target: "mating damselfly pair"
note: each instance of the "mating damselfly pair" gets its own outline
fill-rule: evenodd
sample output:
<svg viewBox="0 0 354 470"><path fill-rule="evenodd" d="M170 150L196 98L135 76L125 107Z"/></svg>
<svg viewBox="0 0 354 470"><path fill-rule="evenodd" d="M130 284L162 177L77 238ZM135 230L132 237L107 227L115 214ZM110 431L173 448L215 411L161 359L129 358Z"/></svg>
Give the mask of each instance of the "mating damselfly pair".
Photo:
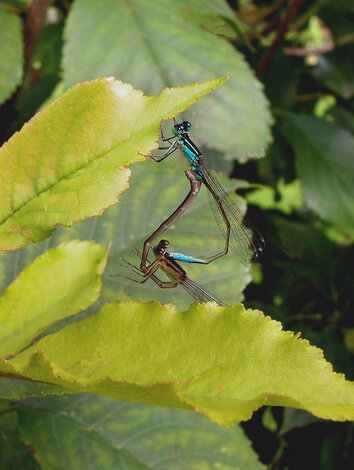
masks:
<svg viewBox="0 0 354 470"><path fill-rule="evenodd" d="M165 138L161 129L162 141L170 143L168 147L159 147L168 151L159 155L149 155L155 162L162 162L179 148L184 154L191 168L185 172L190 184L189 193L173 213L145 240L142 253L137 252L140 259L139 269L126 261L126 266L142 277L142 280L132 280L142 283L149 279L153 280L161 288L171 288L180 285L200 302L214 301L220 305L225 305L214 296L197 284L189 279L177 261L192 263L207 264L227 254L230 248L243 264L249 265L259 260L264 250L265 244L263 237L244 215L243 211L239 206L227 193L220 184L213 171L207 167L204 157L189 135L191 124L186 121L178 123L174 120L173 135ZM180 253L171 253L166 250L170 242L163 240L153 249L155 258L154 262L149 262L148 256L152 243L174 224L185 212L199 192L203 182L208 191L209 201L214 217L221 232L225 239L224 249L213 256L197 258ZM163 283L155 274L158 269L164 271L172 281Z"/></svg>

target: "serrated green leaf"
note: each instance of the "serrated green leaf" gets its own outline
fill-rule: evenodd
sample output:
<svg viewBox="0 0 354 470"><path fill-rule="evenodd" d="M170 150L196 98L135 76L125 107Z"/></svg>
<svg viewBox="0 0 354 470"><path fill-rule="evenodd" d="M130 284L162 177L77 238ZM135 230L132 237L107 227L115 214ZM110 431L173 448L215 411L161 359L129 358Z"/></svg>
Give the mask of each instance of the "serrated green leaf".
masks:
<svg viewBox="0 0 354 470"><path fill-rule="evenodd" d="M214 88L225 82L226 78L216 79L182 88L166 89L155 97L148 97L128 85L110 78L103 78L91 82L78 84L39 113L5 144L0 150L0 188L2 196L0 203L0 250L13 250L24 246L30 241L40 241L48 237L58 224L69 226L88 217L101 214L108 207L116 203L120 195L128 186L131 164L145 158L140 154L146 154L156 147L160 122L177 114Z"/></svg>
<svg viewBox="0 0 354 470"><path fill-rule="evenodd" d="M254 410L265 404L305 409L322 418L337 420L354 419L354 383L346 382L343 375L334 373L330 364L325 361L321 350L309 345L308 341L300 339L292 333L281 331L281 324L255 310L247 310L240 304L228 309L211 304L205 305L194 304L188 312L178 312L172 305L140 304L133 302L116 302L105 306L93 317L68 326L56 334L47 336L11 360L1 360L2 370L49 383L55 383L79 392L85 391L131 401L192 409L204 414L217 423L230 426L236 421L248 419Z"/></svg>
<svg viewBox="0 0 354 470"><path fill-rule="evenodd" d="M354 138L348 131L321 119L293 114L289 114L281 118L281 131L294 148L296 159L296 166L305 199L309 207L321 217L337 225L350 235L354 236L354 165L352 155L354 147Z"/></svg>
<svg viewBox="0 0 354 470"><path fill-rule="evenodd" d="M221 75L229 75L233 78L223 88L182 116L199 126L200 143L206 143L208 147L226 152L230 158L245 159L264 156L266 147L270 140L270 127L272 120L262 88L244 59L228 41L201 28L189 19L195 10L198 15L220 14L230 17L230 10L226 2L207 2L199 0L156 0L152 2L137 0L129 2L77 0L71 8L66 26L63 65L65 86L69 87L76 82L112 74L142 90L148 94L157 93L166 86L173 86L202 80Z"/></svg>
<svg viewBox="0 0 354 470"><path fill-rule="evenodd" d="M101 286L100 276L105 268L107 252L103 247L92 242L85 242L73 241L48 251L39 257L18 276L16 280L4 291L0 299L0 323L2 327L0 333L0 356L5 357L16 354L20 350L29 345L33 339L43 330L60 319L73 315L87 307L97 299Z"/></svg>
<svg viewBox="0 0 354 470"><path fill-rule="evenodd" d="M206 418L183 410L169 409L154 406L133 404L105 398L84 394L73 397L65 397L26 401L26 406L19 406L20 428L24 441L35 449L37 459L45 469L51 468L56 469L59 461L62 468L77 470L91 468L103 470L121 468L125 470L136 469L153 469L166 470L178 469L211 470L217 468L221 470L246 469L258 470L265 468L258 460L241 428L237 425L231 430L224 429L209 422ZM85 452L78 452L78 448L85 449Z"/></svg>
<svg viewBox="0 0 354 470"><path fill-rule="evenodd" d="M21 27L21 20L17 15L3 10L0 5L0 42L1 46L0 51L0 104L9 98L21 81L22 76L23 56L22 34Z"/></svg>

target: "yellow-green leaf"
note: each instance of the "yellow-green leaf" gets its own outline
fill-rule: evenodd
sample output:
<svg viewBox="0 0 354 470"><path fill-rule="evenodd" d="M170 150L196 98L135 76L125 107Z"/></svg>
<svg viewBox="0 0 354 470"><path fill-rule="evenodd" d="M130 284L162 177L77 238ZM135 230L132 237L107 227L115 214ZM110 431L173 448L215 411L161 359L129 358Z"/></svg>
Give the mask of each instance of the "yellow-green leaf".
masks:
<svg viewBox="0 0 354 470"><path fill-rule="evenodd" d="M305 409L319 417L336 420L354 419L354 384L346 381L343 375L335 373L323 357L322 351L291 333L282 331L281 324L266 317L258 310L247 310L240 304L230 308L195 304L186 312L179 312L171 305L162 305L154 303L116 302L105 306L93 317L68 326L59 332L44 338L12 360L2 360L2 369L37 380L61 385L79 392L84 391L126 400L192 409L208 416L212 421L225 425L232 425L234 421L248 419L254 411L264 404L286 406Z"/></svg>
<svg viewBox="0 0 354 470"><path fill-rule="evenodd" d="M97 299L101 286L100 276L105 268L107 252L101 245L91 242L72 241L50 250L40 256L30 265L25 269L9 287L5 289L0 299L0 356L4 357L15 354L20 350L29 345L36 336L47 327L59 320L72 315L86 308Z"/></svg>
<svg viewBox="0 0 354 470"><path fill-rule="evenodd" d="M202 96L224 83L227 78L214 79L209 81L184 87L166 88L159 95L149 97L129 85L109 77L79 84L75 86L40 112L5 144L0 150L0 250L13 250L24 246L30 241L40 241L48 237L58 224L69 226L88 217L99 215L108 207L116 203L121 193L127 188L130 174L129 165L145 158L140 154L146 154L157 147L160 122L178 114Z"/></svg>

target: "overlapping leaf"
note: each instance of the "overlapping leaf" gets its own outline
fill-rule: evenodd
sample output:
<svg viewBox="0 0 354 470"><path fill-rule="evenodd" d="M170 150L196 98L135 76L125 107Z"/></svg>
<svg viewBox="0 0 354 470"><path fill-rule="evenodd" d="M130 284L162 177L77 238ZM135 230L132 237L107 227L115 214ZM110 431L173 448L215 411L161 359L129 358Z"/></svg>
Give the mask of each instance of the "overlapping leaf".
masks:
<svg viewBox="0 0 354 470"><path fill-rule="evenodd" d="M15 469L17 468L23 470L41 470L38 464L33 457L21 438L18 423L18 417L15 410L9 410L7 411L0 405L1 412L0 417L0 426L1 430L0 437L0 460L2 469Z"/></svg>
<svg viewBox="0 0 354 470"><path fill-rule="evenodd" d="M95 468L102 470L117 468L128 469L155 469L165 470L173 468L234 470L232 469L255 470L264 468L257 458L240 426L236 426L231 430L224 429L211 423L204 417L182 410L128 403L87 394L71 397L48 398L40 400L28 400L25 405L18 406L21 432L25 442L30 445L43 468L47 468L59 461L68 470L74 469ZM78 452L78 448L83 448L86 452Z"/></svg>
<svg viewBox="0 0 354 470"><path fill-rule="evenodd" d="M324 219L333 222L350 235L354 236L354 182L353 178L354 166L352 155L354 144L354 138L349 132L335 125L318 118L289 114L281 118L281 131L292 144L296 155L296 166L305 198L310 208Z"/></svg>
<svg viewBox="0 0 354 470"><path fill-rule="evenodd" d="M254 410L266 403L273 405L290 406L305 409L322 418L341 420L354 419L354 383L346 382L343 375L334 373L330 364L325 361L321 351L288 332L282 331L280 323L273 321L258 311L245 310L241 304L228 309L211 304L203 305L194 304L187 312L179 312L172 305L140 304L133 302L116 302L105 306L93 317L68 326L59 332L44 338L11 360L1 360L2 370L48 383L54 383L79 392L84 391L132 401L193 409L208 416L211 420L224 425L231 425L234 421L248 419Z"/></svg>
<svg viewBox="0 0 354 470"><path fill-rule="evenodd" d="M220 90L200 103L183 116L200 126L198 133L201 142L206 143L208 147L225 152L232 158L246 159L252 157L263 157L270 138L271 116L260 84L243 58L227 40L214 34L196 24L196 19L204 15L220 15L233 21L235 17L226 2L222 1L180 0L157 0L150 2L135 0L129 2L77 0L71 9L66 27L63 65L65 86L69 87L76 82L106 75L114 75L149 94L155 94L167 86L174 86L207 79L215 76L229 75L233 78Z"/></svg>
<svg viewBox="0 0 354 470"><path fill-rule="evenodd" d="M156 147L160 122L179 113L199 98L223 83L227 79L216 79L182 88L166 89L156 97L148 97L130 86L109 78L79 84L39 113L4 145L0 151L0 250L11 250L20 248L30 241L40 241L46 238L58 224L69 226L88 217L100 214L119 199L119 195L127 188L130 174L129 165L144 158L139 153L145 154Z"/></svg>
<svg viewBox="0 0 354 470"><path fill-rule="evenodd" d="M23 271L18 277L3 293L0 299L0 321L1 325L0 340L0 356L4 357L15 354L30 344L33 338L46 328L57 321L77 313L91 304L98 297L101 286L100 276L105 268L107 252L103 247L92 242L78 242L72 241L55 249L49 250Z"/></svg>

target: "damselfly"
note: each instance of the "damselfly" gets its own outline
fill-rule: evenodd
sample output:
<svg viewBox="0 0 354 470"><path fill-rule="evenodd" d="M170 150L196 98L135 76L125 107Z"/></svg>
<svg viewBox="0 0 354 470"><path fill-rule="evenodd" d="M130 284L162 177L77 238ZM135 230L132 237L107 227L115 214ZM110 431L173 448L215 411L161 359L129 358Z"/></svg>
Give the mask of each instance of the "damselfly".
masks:
<svg viewBox="0 0 354 470"><path fill-rule="evenodd" d="M206 166L204 157L199 149L192 141L188 133L192 124L184 120L182 123L175 123L172 129L174 135L165 139L162 133L162 141L167 142L172 141L165 154L157 156L149 156L158 163L162 161L178 149L182 150L192 169L185 173L191 184L191 189L186 198L173 214L165 221L159 227L145 242L140 267L146 266L146 258L152 242L166 230L184 213L200 190L201 181L207 186L210 205L215 219L226 241L225 249L219 254L205 260L205 264L227 253L229 247L244 264L248 265L259 260L265 247L264 238L245 216L238 204L230 197L222 187L213 172Z"/></svg>
<svg viewBox="0 0 354 470"><path fill-rule="evenodd" d="M153 241L160 236L186 211L199 192L201 184L201 180L197 179L195 172L188 170L185 173L190 183L190 190L187 196L184 200L172 214L157 228L149 238L145 240L141 260L140 268L144 273L147 267L146 264L148 254ZM224 250L217 254L205 259L199 258L198 263L204 264L208 264L218 258L228 253L229 239L230 230L228 230L225 237L225 245Z"/></svg>
<svg viewBox="0 0 354 470"><path fill-rule="evenodd" d="M123 259L125 266L144 279L138 280L122 275L114 275L114 277L119 276L138 283L144 283L149 279L153 280L160 288L174 288L179 285L182 287L198 301L201 303L212 301L221 306L226 306L226 305L198 284L190 279L187 275L185 270L176 262L176 259L183 262L194 263L199 263L203 261L180 253L170 253L166 251L170 243L166 240L161 240L157 246L153 249L155 260L143 269L140 269ZM160 269L165 272L171 281L162 281L154 274ZM137 255L141 258L141 253L135 249Z"/></svg>

